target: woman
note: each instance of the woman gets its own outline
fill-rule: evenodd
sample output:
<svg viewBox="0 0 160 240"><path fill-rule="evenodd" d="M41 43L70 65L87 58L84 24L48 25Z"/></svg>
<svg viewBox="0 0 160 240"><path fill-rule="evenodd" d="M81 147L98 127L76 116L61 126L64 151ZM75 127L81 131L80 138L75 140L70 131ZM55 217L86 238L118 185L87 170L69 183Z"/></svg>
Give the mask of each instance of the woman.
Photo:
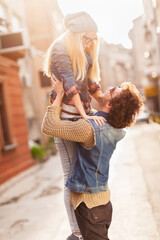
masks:
<svg viewBox="0 0 160 240"><path fill-rule="evenodd" d="M101 93L100 87L98 83L99 79L98 50L97 25L87 13L83 12L76 13L67 15L64 19L64 26L66 27L67 31L50 46L44 69L47 76L51 77L51 74L54 74L56 78L62 80L65 92L62 105L62 113L61 118L73 120L79 117L87 119L94 119L95 123L101 125L105 122L104 118L96 116L87 116L91 111L91 104L90 106L91 99L90 94L98 101L98 98ZM56 144L61 158L64 175L64 182L66 182L74 154L75 144L73 142L56 138ZM72 206L69 203L69 191L66 187L64 190L64 200L67 211L72 233L66 240L75 240L81 239L79 228L76 220ZM51 102L53 102L56 95L52 89Z"/></svg>

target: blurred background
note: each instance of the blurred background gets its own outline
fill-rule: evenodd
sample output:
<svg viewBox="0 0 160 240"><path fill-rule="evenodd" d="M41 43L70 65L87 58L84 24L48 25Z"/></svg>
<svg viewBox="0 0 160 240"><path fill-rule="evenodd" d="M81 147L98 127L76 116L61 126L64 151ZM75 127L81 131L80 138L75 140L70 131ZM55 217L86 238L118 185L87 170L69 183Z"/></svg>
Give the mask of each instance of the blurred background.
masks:
<svg viewBox="0 0 160 240"><path fill-rule="evenodd" d="M158 183L160 179L160 93L160 0L111 0L40 0L0 0L0 185L0 194L1 198L0 207L2 214L0 218L1 223L0 236L4 239L22 239L18 234L28 222L25 217L22 221L11 218L8 224L5 217L9 211L3 207L18 201L41 185L38 196L55 196L59 190L58 202L62 197L62 174L59 157L54 144L54 139L44 136L40 130L41 123L44 116L46 107L49 103L49 97L52 86L50 80L43 75L42 68L45 55L48 48L55 39L64 32L63 19L64 14L83 10L88 12L96 21L99 29L100 48L99 59L101 74L101 86L103 91L112 86L118 86L124 81L130 81L134 83L142 94L144 105L144 109L137 118L135 126L129 132L129 136L121 147L121 151L117 152L117 156L123 156L126 161L132 160L133 156L139 160L138 164L133 161L132 166L141 166L143 178L146 187L145 193L149 202L155 225L143 239L141 232L136 233L139 238L121 236L124 240L138 239L142 240L159 239L160 225L160 188ZM112 165L113 176L122 171L122 163L118 165ZM122 189L132 189L131 180L126 188L122 185ZM129 158L123 155L127 148L130 154ZM50 185L43 185L48 176ZM17 227L15 231L8 230L7 225L13 229ZM119 239L116 233L112 233L115 239ZM60 232L66 233L65 226ZM26 176L28 182L22 183ZM119 193L115 190L113 198ZM52 239L64 239L59 236ZM39 234L34 239L44 236ZM43 171L37 176L35 172ZM64 214L63 220L68 223ZM133 200L128 199L126 205ZM34 177L28 181L28 176ZM28 188L24 190L24 183ZM25 209L24 205L19 209ZM18 188L16 183L21 184ZM95 108L97 103L93 102ZM134 175L134 179L139 177ZM147 219L148 215L143 217ZM134 174L138 174L136 170Z"/></svg>

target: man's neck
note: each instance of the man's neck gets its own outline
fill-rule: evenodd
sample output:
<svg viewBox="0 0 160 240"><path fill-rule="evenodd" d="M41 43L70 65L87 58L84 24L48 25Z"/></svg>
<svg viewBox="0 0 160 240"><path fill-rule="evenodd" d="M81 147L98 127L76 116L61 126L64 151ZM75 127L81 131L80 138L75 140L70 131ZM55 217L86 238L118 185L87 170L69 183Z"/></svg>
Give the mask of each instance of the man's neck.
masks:
<svg viewBox="0 0 160 240"><path fill-rule="evenodd" d="M103 107L100 107L99 105L98 110L98 111L102 111L106 113L109 113L109 110Z"/></svg>

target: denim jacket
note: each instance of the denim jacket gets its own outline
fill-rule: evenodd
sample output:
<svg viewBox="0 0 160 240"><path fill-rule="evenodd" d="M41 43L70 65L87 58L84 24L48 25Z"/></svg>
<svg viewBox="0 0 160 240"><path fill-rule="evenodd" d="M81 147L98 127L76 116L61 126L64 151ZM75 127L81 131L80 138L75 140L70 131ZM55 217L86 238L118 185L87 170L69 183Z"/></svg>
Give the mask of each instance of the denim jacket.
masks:
<svg viewBox="0 0 160 240"><path fill-rule="evenodd" d="M63 79L65 95L63 101L64 103L73 105L71 98L77 93L81 94L80 95L81 101L85 103L84 104L85 108L88 108L90 104L91 99L89 93L94 94L99 88L100 90L100 85L95 82L92 82L88 77L88 73L89 69L92 65L92 61L91 57L87 54L86 55L88 63L86 77L82 80L75 81L75 80L72 69L72 64L68 53L64 43L62 40L58 40L55 44L52 50L51 63L50 67L51 71L57 78L57 79L61 80ZM50 101L53 102L56 96L56 94L52 89L50 97Z"/></svg>
<svg viewBox="0 0 160 240"><path fill-rule="evenodd" d="M70 189L76 192L85 193L96 193L107 190L107 183L109 175L109 165L111 157L116 147L117 142L122 139L125 135L125 131L121 129L117 129L106 123L103 127L97 126L93 120L89 120L94 130L95 134L95 145L91 149L87 149L83 147L80 143L77 143L76 148L75 154L66 185Z"/></svg>

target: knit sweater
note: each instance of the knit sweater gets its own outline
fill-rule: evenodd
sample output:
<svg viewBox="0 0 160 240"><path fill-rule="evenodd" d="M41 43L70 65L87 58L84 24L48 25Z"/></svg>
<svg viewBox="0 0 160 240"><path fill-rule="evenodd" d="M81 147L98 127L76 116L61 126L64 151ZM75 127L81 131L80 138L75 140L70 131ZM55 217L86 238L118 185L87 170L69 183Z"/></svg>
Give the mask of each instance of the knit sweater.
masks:
<svg viewBox="0 0 160 240"><path fill-rule="evenodd" d="M73 141L80 142L84 147L91 148L95 143L95 139L94 130L90 122L86 120L82 119L80 119L76 121L62 120L60 119L61 107L57 106L48 106L43 120L42 123L41 129L42 133L46 134L47 135L57 137L68 140ZM79 193L71 191L70 198L70 202L73 206L75 210L78 207L81 202L84 202L88 208L92 208L97 206L106 204L109 202L110 198L110 191L108 187L106 191L94 194L89 194Z"/></svg>

